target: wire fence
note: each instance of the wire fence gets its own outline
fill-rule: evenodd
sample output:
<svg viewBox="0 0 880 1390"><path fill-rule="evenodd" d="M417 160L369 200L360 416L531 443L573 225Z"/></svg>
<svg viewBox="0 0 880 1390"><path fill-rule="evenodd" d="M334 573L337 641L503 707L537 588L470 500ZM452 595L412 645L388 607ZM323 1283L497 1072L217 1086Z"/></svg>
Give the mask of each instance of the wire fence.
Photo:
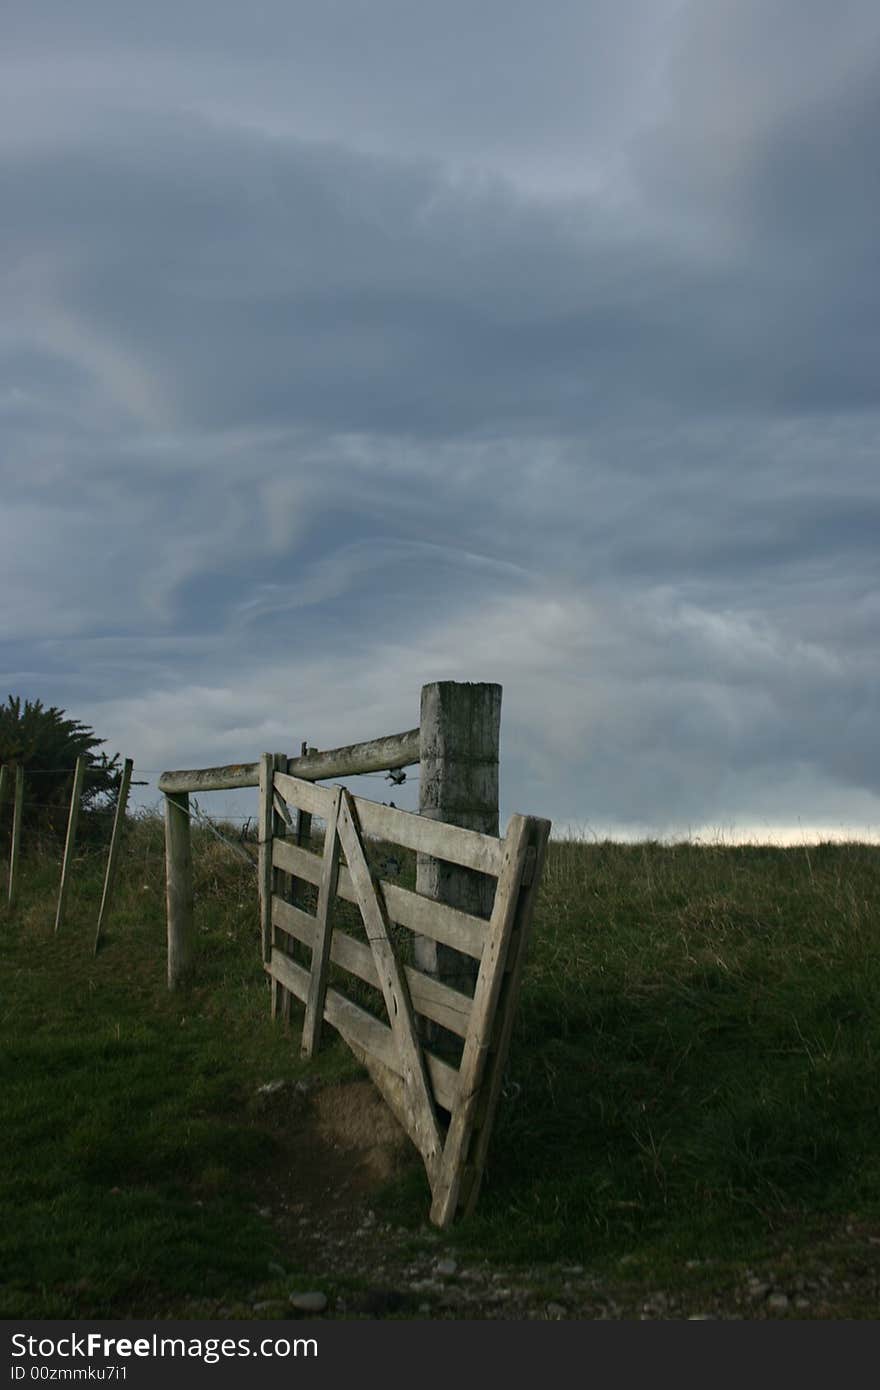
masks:
<svg viewBox="0 0 880 1390"><path fill-rule="evenodd" d="M11 826L11 835L4 833L0 855L8 860L7 910L11 912L18 901L23 847L26 862L42 863L58 858L60 877L56 906L55 933L61 928L72 889L81 909L94 894L97 910L96 863L102 861L104 887L100 899L94 946L96 955L104 939L116 882L123 864L129 891L139 885L150 893L160 889L166 875L165 798L157 785L164 769L135 768L127 758L124 766L29 768L7 762L0 780L4 826ZM257 809L247 815L230 808L209 812L191 795L185 808L191 824L224 847L227 868L221 869L216 859L204 853L204 840L195 860L202 862L207 892L225 892L232 883L228 876L234 863L241 866L238 896L256 887L260 848ZM418 801L419 774L402 769L390 769L331 779L375 801L378 779L407 802ZM299 812L283 803L288 828L296 834ZM314 837L321 838L327 826L317 815L310 820ZM132 804L132 790L155 792L155 800L136 795ZM395 874L401 867L390 859L384 868ZM238 798L249 789L225 789ZM77 802L70 797L74 787L80 789ZM396 807L395 801L387 798L383 804Z"/></svg>
<svg viewBox="0 0 880 1390"><path fill-rule="evenodd" d="M202 828L222 844L239 860L257 870L258 820L256 813L245 814L232 810L210 812L191 796L187 810L191 823ZM107 854L117 810L113 787L106 791L107 804L89 806L86 813L88 833L82 835L75 849L76 862L80 862ZM66 807L62 796L52 802L40 796L40 782L64 776L69 785L63 789L69 793L74 774L69 765L65 767L24 769L25 787L31 787L36 795L24 796L21 802L22 812L64 814ZM158 780L165 769L135 767L129 784L130 788L153 788L157 798L151 803L139 797L140 805L126 805L125 823L163 815L164 797L158 788ZM343 783L369 778L374 783L379 779L395 790L400 799L400 788L417 789L420 780L418 770L401 769L360 773L350 778L337 779ZM107 777L107 768L86 767L83 778ZM235 839L228 833L231 826L241 827ZM150 859L162 857L159 844ZM398 804L390 798L382 803L394 807ZM320 831L323 823L316 817L315 828ZM36 827L37 834L46 827ZM55 833L60 835L60 824Z"/></svg>

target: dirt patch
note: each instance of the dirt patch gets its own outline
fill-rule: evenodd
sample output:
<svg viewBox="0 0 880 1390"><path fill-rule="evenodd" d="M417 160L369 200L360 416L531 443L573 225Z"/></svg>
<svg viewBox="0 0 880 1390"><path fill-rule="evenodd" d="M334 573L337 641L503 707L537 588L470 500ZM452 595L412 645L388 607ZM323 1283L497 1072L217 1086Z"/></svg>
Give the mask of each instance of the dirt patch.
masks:
<svg viewBox="0 0 880 1390"><path fill-rule="evenodd" d="M361 1209L376 1190L419 1160L413 1146L369 1079L312 1088L306 1082L287 1084L263 1098L261 1107L269 1116L280 1154L272 1169L272 1205L281 1210L320 1218L332 1209Z"/></svg>
<svg viewBox="0 0 880 1390"><path fill-rule="evenodd" d="M339 1153L345 1154L355 1170L361 1170L377 1185L387 1182L412 1161L414 1151L411 1142L373 1085L368 1080L322 1088L313 1095L312 1109L317 1137Z"/></svg>

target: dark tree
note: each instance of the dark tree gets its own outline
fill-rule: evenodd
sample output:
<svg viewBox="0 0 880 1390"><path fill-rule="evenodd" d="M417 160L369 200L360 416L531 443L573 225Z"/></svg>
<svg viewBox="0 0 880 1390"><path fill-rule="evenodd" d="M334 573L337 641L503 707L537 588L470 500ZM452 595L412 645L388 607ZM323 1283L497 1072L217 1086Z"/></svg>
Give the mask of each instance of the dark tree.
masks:
<svg viewBox="0 0 880 1390"><path fill-rule="evenodd" d="M0 762L12 769L19 765L24 768L25 780L23 827L26 831L46 831L57 836L65 834L76 759L81 756L87 760L81 802L81 825L83 834L93 834L101 818L92 814L106 808L118 789L121 776L118 753L111 758L95 752L106 741L97 737L92 729L78 721L65 718L65 711L54 706L47 708L39 701L24 701L10 695L6 704L0 706ZM10 784L2 814L3 830L9 828L12 812L12 788Z"/></svg>

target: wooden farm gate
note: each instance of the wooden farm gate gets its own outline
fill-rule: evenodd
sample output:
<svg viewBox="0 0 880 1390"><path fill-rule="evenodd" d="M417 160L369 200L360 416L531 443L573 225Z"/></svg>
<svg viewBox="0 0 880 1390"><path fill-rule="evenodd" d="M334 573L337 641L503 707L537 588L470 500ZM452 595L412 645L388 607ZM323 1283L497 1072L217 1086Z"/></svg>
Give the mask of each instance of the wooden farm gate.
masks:
<svg viewBox="0 0 880 1390"><path fill-rule="evenodd" d="M337 786L320 786L277 770L275 754L264 754L260 762L260 901L264 966L272 981L273 1012L287 991L305 1004L302 1045L306 1057L315 1053L325 1019L335 1028L364 1066L422 1156L432 1192L431 1221L446 1228L459 1212L470 1212L476 1202L502 1081L537 890L551 825L547 820L514 814L502 839L362 799ZM494 900L488 921L388 881L369 865L367 842L376 839L489 876L495 881ZM411 933L444 944L479 962L473 998L411 965L408 947ZM327 823L322 856L280 834L278 811L288 804ZM318 887L315 914L286 900L279 890L285 874ZM353 977L379 992L384 1003L384 1022L347 995L343 985ZM433 1025L460 1038L461 1059L454 1066L425 1044ZM365 940L334 925L334 906L339 898L358 907ZM294 959L294 941L306 948L307 967ZM341 985L329 984L331 964Z"/></svg>

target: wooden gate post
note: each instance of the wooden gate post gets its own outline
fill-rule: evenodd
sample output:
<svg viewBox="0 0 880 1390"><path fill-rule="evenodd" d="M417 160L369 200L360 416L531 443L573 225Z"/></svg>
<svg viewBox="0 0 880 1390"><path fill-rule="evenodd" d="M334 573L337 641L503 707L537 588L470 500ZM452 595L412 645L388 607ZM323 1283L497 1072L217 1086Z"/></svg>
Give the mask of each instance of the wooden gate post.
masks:
<svg viewBox="0 0 880 1390"><path fill-rule="evenodd" d="M186 984L191 976L194 962L195 929L189 806L188 792L165 794L166 876L167 942L167 968L168 988L173 990Z"/></svg>
<svg viewBox="0 0 880 1390"><path fill-rule="evenodd" d="M502 686L494 683L468 683L441 681L421 687L419 814L497 837L499 832L499 757ZM421 894L486 918L491 911L495 890L494 879L420 853L418 857L416 890ZM431 939L415 936L414 943L415 964L449 986L472 994L477 971L477 961ZM433 1034L436 1025L427 1025Z"/></svg>

